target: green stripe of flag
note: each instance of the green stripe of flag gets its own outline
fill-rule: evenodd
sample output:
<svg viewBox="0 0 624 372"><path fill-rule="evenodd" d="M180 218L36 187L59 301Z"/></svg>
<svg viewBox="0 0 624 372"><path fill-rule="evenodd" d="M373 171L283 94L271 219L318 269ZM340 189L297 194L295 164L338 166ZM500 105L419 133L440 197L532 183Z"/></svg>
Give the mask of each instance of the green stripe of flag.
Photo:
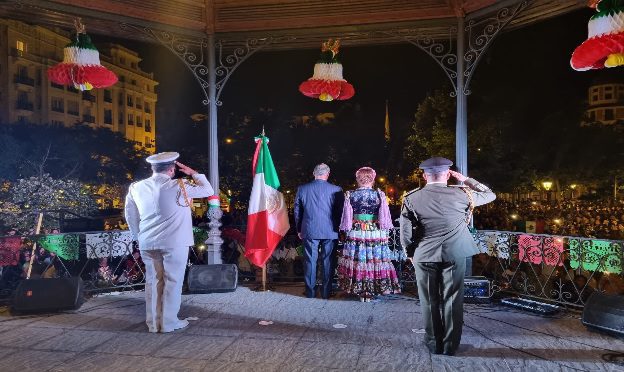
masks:
<svg viewBox="0 0 624 372"><path fill-rule="evenodd" d="M262 140L262 144L259 152L256 167L256 174L260 173L264 173L265 184L275 189L279 189L280 185L279 179L268 147L268 138L264 136L259 136L260 140Z"/></svg>

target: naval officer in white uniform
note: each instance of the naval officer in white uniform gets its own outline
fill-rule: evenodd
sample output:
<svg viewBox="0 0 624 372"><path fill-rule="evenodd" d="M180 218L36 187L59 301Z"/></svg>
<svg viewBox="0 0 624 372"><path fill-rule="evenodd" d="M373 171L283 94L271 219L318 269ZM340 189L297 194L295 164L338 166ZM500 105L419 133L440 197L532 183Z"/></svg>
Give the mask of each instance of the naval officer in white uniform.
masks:
<svg viewBox="0 0 624 372"><path fill-rule="evenodd" d="M139 246L146 271L145 275L146 323L150 332L169 332L186 327L189 321L177 319L181 303L181 294L189 246L193 245L191 206L193 198L203 198L213 195L214 190L204 175L176 161L179 156L178 152L165 152L149 156L146 161L151 164L153 174L149 178L133 183L129 188L125 204L125 215L129 228ZM192 177L193 182L180 179L173 179L176 167L183 173Z"/></svg>

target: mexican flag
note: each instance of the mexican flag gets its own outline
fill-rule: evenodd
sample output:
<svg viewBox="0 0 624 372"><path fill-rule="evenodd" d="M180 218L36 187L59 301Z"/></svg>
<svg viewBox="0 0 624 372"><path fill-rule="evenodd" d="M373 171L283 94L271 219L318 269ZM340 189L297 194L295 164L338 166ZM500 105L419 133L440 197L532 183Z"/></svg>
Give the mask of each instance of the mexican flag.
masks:
<svg viewBox="0 0 624 372"><path fill-rule="evenodd" d="M290 228L287 211L282 192L278 191L280 184L268 147L269 139L263 135L255 138L256 146L253 161L253 185L249 203L245 250L245 255L255 266L263 266L270 257L279 242Z"/></svg>

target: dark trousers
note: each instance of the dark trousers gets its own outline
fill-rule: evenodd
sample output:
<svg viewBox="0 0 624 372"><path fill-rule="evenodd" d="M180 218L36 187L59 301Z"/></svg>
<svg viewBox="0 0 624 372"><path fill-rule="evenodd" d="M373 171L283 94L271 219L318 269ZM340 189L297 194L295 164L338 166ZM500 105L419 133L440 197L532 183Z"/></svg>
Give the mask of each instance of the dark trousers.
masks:
<svg viewBox="0 0 624 372"><path fill-rule="evenodd" d="M460 343L463 324L464 277L466 266L466 259L460 259L455 262L419 262L415 263L418 291L425 328L424 341L431 350L435 349L439 352L454 353Z"/></svg>
<svg viewBox="0 0 624 372"><path fill-rule="evenodd" d="M319 246L321 247L321 255L323 270L323 283L321 293L322 298L329 298L331 287L331 283L333 272L332 259L331 259L336 240L330 239L309 239L305 238L303 242L305 250L304 255L304 277L306 289L305 291L307 298L314 298L316 294L316 279L317 265Z"/></svg>

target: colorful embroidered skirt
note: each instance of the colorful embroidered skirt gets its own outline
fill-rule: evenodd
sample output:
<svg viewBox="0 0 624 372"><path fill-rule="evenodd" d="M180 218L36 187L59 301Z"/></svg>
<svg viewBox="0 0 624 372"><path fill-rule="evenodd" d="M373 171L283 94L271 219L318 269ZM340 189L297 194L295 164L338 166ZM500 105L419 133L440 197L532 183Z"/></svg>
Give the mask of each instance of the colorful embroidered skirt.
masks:
<svg viewBox="0 0 624 372"><path fill-rule="evenodd" d="M340 288L348 293L355 294L361 297L370 297L381 294L400 293L400 287L396 272L391 260L394 256L388 245L388 232L379 229L375 221L354 221L352 230L347 232L347 238L338 263L338 275Z"/></svg>

